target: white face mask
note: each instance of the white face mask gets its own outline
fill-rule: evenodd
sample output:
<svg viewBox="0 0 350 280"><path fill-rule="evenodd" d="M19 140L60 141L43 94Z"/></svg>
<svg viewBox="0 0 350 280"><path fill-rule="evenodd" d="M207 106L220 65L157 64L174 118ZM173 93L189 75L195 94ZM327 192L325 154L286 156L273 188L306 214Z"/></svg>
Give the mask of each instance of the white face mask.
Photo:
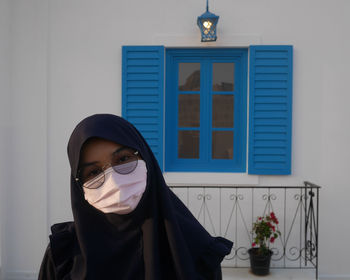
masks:
<svg viewBox="0 0 350 280"><path fill-rule="evenodd" d="M90 189L84 188L84 198L94 207L105 213L126 214L132 212L137 206L145 190L147 181L147 174L146 163L142 160L138 160L138 164L135 170L128 174L120 174L114 171L112 167L108 168L105 172L105 180L102 186L96 189Z"/></svg>

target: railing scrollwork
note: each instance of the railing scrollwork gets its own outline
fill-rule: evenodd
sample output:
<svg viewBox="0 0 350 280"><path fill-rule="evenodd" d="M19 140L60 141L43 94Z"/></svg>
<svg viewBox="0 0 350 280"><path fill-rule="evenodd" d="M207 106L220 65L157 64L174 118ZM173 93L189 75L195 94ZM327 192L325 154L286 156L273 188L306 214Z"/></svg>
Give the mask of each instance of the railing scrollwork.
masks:
<svg viewBox="0 0 350 280"><path fill-rule="evenodd" d="M218 186L208 187L187 187L181 186L171 187L175 193L185 190L187 199L186 204L197 218L211 234L224 236L234 242L233 249L223 262L223 266L230 267L249 267L249 259L248 250L251 246L253 238L251 231L252 225L257 216L265 215L273 211L279 219L278 229L281 234L270 247L273 252L271 268L292 268L315 269L316 280L318 276L318 242L319 220L319 193L320 187L309 182L305 182L303 186L246 186L222 187ZM189 193L195 194L196 199L191 201Z"/></svg>

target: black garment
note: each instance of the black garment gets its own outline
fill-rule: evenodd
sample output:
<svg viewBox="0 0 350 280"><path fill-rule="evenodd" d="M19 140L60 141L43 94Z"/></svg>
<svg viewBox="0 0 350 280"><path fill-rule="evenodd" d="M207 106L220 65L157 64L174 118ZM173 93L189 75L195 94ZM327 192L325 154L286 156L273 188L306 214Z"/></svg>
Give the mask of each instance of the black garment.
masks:
<svg viewBox="0 0 350 280"><path fill-rule="evenodd" d="M112 279L131 280L144 279L148 280L175 279L185 280L210 279L221 279L220 263L225 255L229 254L232 247L232 242L220 237L211 237L185 206L167 186L157 162L151 150L144 139L132 124L121 118L113 115L102 114L92 116L85 119L77 125L70 138L68 146L68 155L71 167L71 199L74 222L60 224L53 226L49 245L42 264L39 279ZM82 188L75 180L79 163L80 151L84 143L91 137L99 137L137 150L146 163L147 171L147 182L146 189L137 207L133 212L123 215L103 213L92 206L85 200Z"/></svg>

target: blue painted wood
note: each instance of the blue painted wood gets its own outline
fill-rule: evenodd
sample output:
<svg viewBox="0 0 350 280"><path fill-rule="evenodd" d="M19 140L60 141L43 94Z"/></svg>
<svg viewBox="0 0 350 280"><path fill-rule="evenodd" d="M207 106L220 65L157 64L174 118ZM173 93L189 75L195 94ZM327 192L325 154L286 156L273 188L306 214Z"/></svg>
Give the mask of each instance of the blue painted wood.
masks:
<svg viewBox="0 0 350 280"><path fill-rule="evenodd" d="M122 116L126 119L133 123L147 141L156 157L161 168L163 171L163 160L164 156L163 147L163 115L164 75L164 46L123 46L122 51Z"/></svg>
<svg viewBox="0 0 350 280"><path fill-rule="evenodd" d="M292 126L292 83L293 61L293 50L292 46L250 46L250 84L249 117L249 149L248 172L250 174L283 175L291 174L291 148Z"/></svg>
<svg viewBox="0 0 350 280"><path fill-rule="evenodd" d="M166 49L166 76L165 115L166 119L165 132L165 149L166 153L165 162L165 170L170 171L193 172L246 172L246 148L247 108L247 49ZM234 94L234 128L212 128L212 98L213 94ZM200 94L200 127L190 128L179 127L178 122L178 98L179 94ZM216 62L231 62L235 63L235 88L233 92L212 92L212 64ZM196 92L186 92L178 90L178 64L182 62L191 62L200 63L201 67L200 80L200 90ZM192 130L199 131L200 135L199 159L182 159L178 158L178 131L183 130ZM234 159L212 159L212 135L213 131L232 131L234 136L233 151Z"/></svg>

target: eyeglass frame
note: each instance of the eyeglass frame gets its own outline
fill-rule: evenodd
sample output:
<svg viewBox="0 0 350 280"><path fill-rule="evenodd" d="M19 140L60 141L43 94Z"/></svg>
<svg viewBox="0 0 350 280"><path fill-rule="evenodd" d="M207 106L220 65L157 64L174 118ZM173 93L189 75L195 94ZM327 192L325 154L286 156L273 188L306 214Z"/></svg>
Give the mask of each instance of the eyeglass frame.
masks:
<svg viewBox="0 0 350 280"><path fill-rule="evenodd" d="M74 178L76 182L78 182L81 187L89 189L96 189L100 188L103 184L103 183L99 186L95 188L89 188L84 186L85 183L95 179L99 176L103 174L104 179L106 176L106 170L107 170L111 167L113 168L114 172L115 172L121 175L126 175L132 173L136 168L138 164L137 162L140 157L139 151L135 150L133 153L134 156L136 156L136 164L134 169L127 173L120 173L116 170L113 167L112 163L109 163L103 166L101 169L102 172L91 179L83 183L82 184L82 180L79 178L79 174L81 171L81 169L78 169L77 176ZM128 161L127 163L119 164L121 165L129 163ZM135 149L129 148L133 150ZM117 166L116 164L115 166Z"/></svg>

